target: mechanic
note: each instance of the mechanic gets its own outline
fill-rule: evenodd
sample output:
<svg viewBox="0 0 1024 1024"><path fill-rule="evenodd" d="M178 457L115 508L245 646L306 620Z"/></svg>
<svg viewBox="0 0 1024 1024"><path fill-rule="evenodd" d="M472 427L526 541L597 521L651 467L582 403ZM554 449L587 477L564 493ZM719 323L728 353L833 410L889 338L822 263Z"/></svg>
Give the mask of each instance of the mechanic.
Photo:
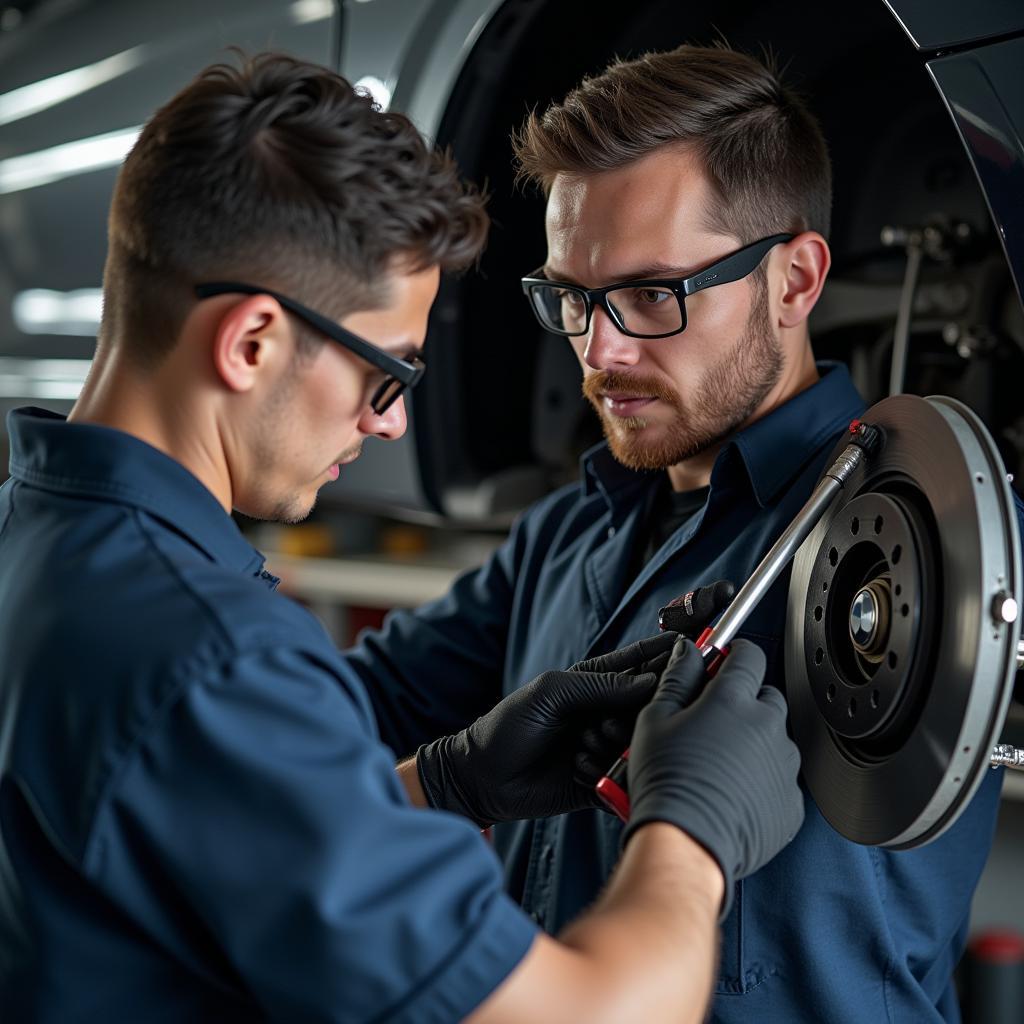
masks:
<svg viewBox="0 0 1024 1024"><path fill-rule="evenodd" d="M435 741L399 766L378 739L366 692L310 613L283 597L229 513L296 522L369 436L393 440L406 429L403 392L422 375L421 349L441 270L464 266L478 255L488 226L481 199L401 115L383 113L336 74L286 57L266 55L242 66L209 68L149 121L119 175L111 212L102 328L92 372L68 419L31 408L11 413L11 478L0 491L0 998L4 1021L408 1021L701 1020L709 996L720 911L727 909L734 878L757 868L798 830L803 816L796 749L785 735L785 701L761 684L765 659L755 645L739 645L707 689L697 648L669 633L566 671L545 672L463 730ZM635 718L631 780L635 804L621 866L605 896L556 943L502 892L500 868L479 827L593 806L596 772L627 740ZM727 763L708 754L738 739L742 746Z"/></svg>
<svg viewBox="0 0 1024 1024"><path fill-rule="evenodd" d="M668 600L713 578L744 581L811 493L837 440L864 407L844 366L814 361L807 321L829 271L830 164L821 131L801 100L763 63L725 47L686 47L613 64L542 113L531 115L514 140L521 174L546 192L547 260L523 281L528 300L543 329L566 336L583 369L583 391L599 414L606 440L582 458L581 481L541 500L521 517L506 542L481 569L456 581L448 596L415 611L393 613L381 631L365 635L348 659L368 686L385 741L402 751L462 726L542 669L614 649L648 634ZM719 1022L875 1024L882 1021L954 1021L960 1017L951 977L964 946L971 897L990 849L1002 775L991 773L957 824L930 846L904 853L857 846L834 832L809 800L803 830L777 859L738 886L723 936L711 1021ZM556 932L595 898L616 862L620 826L609 815L586 811L496 829L508 889L543 927ZM786 577L761 601L743 631L767 653L770 681L781 688Z"/></svg>

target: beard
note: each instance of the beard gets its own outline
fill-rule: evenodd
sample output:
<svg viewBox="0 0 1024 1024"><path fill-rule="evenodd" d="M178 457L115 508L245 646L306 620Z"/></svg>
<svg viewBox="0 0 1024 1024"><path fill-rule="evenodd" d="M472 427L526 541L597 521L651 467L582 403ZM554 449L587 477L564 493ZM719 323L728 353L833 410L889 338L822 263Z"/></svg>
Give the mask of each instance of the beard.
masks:
<svg viewBox="0 0 1024 1024"><path fill-rule="evenodd" d="M618 462L633 470L661 470L689 459L721 443L750 418L782 376L784 354L771 326L766 286L755 284L755 299L742 336L722 358L703 373L690 404L685 406L677 391L662 379L603 371L584 377L583 394L597 410L609 448ZM614 417L605 410L602 393L611 391L659 399L673 409L673 418L654 439L644 439L642 435L651 422L643 417Z"/></svg>

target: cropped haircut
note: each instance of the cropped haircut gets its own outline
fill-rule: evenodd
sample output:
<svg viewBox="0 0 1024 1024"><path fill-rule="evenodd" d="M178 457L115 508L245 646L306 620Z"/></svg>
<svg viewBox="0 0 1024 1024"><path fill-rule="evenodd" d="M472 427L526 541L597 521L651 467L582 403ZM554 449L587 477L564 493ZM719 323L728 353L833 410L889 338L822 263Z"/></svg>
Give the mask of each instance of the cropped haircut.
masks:
<svg viewBox="0 0 1024 1024"><path fill-rule="evenodd" d="M713 208L705 212L712 231L735 236L745 244L776 233L815 230L828 238L831 206L831 169L825 141L817 123L799 97L781 82L778 72L752 57L721 46L703 47L685 45L668 52L651 52L635 60L614 62L602 74L584 79L562 102L553 104L539 116L533 111L513 140L521 180L532 180L548 192L557 173L582 176L623 167L665 146L684 145L697 154L713 188Z"/></svg>
<svg viewBox="0 0 1024 1024"><path fill-rule="evenodd" d="M402 271L462 269L482 252L489 223L482 197L475 188L461 181L451 157L427 146L414 125L402 114L381 111L372 99L329 70L284 55L261 54L235 67L220 63L206 69L156 113L146 125L120 172L111 205L101 341L116 338L144 365L155 365L171 349L195 300L193 285L210 280L238 280L284 292L336 319L356 310L378 308L387 301L383 275L401 259ZM323 341L312 329L296 326L299 353L315 351Z"/></svg>

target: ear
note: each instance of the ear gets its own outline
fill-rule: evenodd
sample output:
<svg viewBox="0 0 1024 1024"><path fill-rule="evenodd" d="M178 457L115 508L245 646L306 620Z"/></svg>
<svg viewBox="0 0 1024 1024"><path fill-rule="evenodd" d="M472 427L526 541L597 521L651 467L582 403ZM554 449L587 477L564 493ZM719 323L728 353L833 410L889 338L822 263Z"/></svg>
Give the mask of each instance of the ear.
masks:
<svg viewBox="0 0 1024 1024"><path fill-rule="evenodd" d="M238 392L250 392L259 381L277 373L286 359L290 358L292 339L291 329L283 310L276 300L265 294L240 298L233 296L219 309L215 323L212 351L213 362L217 375L230 390Z"/></svg>
<svg viewBox="0 0 1024 1024"><path fill-rule="evenodd" d="M793 328L805 322L819 297L831 264L830 250L824 238L816 232L809 231L798 234L791 241L773 251L770 264L780 285L772 290L778 297L778 322L782 327Z"/></svg>

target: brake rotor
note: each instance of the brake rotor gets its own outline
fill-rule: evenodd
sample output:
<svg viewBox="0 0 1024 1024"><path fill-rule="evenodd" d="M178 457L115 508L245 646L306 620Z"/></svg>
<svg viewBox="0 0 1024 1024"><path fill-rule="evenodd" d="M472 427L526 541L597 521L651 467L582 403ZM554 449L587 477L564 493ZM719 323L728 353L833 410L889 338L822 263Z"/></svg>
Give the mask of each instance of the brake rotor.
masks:
<svg viewBox="0 0 1024 1024"><path fill-rule="evenodd" d="M861 464L794 557L788 601L785 651L787 694L794 738L802 753L804 779L822 814L846 839L900 850L926 844L952 825L982 781L1006 714L1016 667L1017 628L1001 612L1008 598L1021 605L1020 548L1015 509L1000 456L983 423L965 406L950 398L901 396L885 399L864 413L863 421L884 429L883 450Z"/></svg>

